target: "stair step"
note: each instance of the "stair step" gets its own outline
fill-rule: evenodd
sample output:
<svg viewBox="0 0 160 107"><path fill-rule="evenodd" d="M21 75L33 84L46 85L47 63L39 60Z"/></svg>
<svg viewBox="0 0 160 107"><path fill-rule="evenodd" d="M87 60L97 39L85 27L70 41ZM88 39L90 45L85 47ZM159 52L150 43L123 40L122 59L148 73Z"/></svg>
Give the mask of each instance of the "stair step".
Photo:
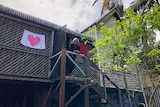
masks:
<svg viewBox="0 0 160 107"><path fill-rule="evenodd" d="M97 84L91 86L93 90L94 89L102 98L106 99L105 96L105 92L103 88L104 87L101 87Z"/></svg>

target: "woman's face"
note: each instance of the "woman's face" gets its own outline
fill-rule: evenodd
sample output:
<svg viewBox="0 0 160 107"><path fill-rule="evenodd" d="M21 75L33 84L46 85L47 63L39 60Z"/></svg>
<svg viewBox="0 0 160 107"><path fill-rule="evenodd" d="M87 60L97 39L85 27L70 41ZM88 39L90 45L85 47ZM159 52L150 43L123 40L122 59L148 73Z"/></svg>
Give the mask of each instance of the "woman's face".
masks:
<svg viewBox="0 0 160 107"><path fill-rule="evenodd" d="M78 44L78 40L76 38L73 42L73 44Z"/></svg>

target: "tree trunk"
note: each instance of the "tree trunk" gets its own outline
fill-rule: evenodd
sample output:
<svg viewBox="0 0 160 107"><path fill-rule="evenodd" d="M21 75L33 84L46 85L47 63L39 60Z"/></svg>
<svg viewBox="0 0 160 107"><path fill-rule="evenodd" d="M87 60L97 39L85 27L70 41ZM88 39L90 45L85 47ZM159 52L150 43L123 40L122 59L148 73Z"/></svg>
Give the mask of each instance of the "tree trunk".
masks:
<svg viewBox="0 0 160 107"><path fill-rule="evenodd" d="M153 101L156 90L160 81L159 79L157 83L152 89L151 92L152 92L149 100L149 107L153 107L153 104L152 106L153 102L151 101Z"/></svg>
<svg viewBox="0 0 160 107"><path fill-rule="evenodd" d="M126 77L126 75L124 71L123 73L125 85L125 88L128 96L129 102L129 107L132 107L131 100L130 92L129 91L127 82Z"/></svg>

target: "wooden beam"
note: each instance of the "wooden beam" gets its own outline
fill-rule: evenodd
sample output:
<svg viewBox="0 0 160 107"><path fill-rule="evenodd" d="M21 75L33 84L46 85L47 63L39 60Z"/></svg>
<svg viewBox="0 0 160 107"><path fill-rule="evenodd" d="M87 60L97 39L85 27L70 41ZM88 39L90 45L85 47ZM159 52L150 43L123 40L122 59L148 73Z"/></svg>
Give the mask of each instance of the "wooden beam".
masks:
<svg viewBox="0 0 160 107"><path fill-rule="evenodd" d="M60 78L61 85L60 90L59 103L59 107L65 107L65 83L66 69L66 24L64 27L64 41L62 45L62 50L61 65L61 75L60 73L61 79Z"/></svg>
<svg viewBox="0 0 160 107"><path fill-rule="evenodd" d="M52 99L56 92L60 86L60 82L59 82L56 87L51 94L51 95L49 99Z"/></svg>
<svg viewBox="0 0 160 107"><path fill-rule="evenodd" d="M47 97L45 98L44 105L42 106L46 107L47 105L48 99L50 95L52 90L53 84L51 84L50 89L48 91Z"/></svg>
<svg viewBox="0 0 160 107"><path fill-rule="evenodd" d="M66 72L65 74L66 70L65 72L66 68L66 50L64 47L62 50L61 66L61 78L60 82L61 82L60 92L59 103L59 107L65 107L65 76Z"/></svg>
<svg viewBox="0 0 160 107"><path fill-rule="evenodd" d="M65 107L67 107L78 94L88 86L86 85L85 85L79 89L70 99L66 102Z"/></svg>
<svg viewBox="0 0 160 107"><path fill-rule="evenodd" d="M85 102L84 100L85 104L85 107L89 107L89 87L86 87L85 89L84 98Z"/></svg>

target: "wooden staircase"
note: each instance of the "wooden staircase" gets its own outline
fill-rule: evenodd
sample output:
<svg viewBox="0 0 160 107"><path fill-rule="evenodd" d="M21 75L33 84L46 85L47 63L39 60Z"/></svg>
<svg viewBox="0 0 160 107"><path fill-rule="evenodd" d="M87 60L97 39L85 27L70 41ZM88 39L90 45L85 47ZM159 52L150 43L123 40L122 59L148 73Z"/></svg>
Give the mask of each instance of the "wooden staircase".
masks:
<svg viewBox="0 0 160 107"><path fill-rule="evenodd" d="M95 84L91 86L92 89L98 93L101 97L101 98L105 98L103 99L107 100L106 96L106 92L104 88L105 87L100 87L100 85L99 84Z"/></svg>

